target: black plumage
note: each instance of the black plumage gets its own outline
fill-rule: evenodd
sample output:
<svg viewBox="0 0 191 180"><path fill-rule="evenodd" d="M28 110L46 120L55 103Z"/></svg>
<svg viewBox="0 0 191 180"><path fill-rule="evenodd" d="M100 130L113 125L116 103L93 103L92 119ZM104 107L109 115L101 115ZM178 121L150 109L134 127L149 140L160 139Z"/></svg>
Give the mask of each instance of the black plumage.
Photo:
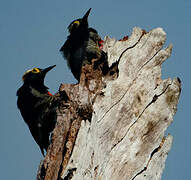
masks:
<svg viewBox="0 0 191 180"><path fill-rule="evenodd" d="M103 42L102 41L96 30L92 28L89 28L88 23L88 17L91 10L91 8L90 8L83 17L83 18L75 20L68 26L68 29L70 34L67 39L63 46L62 46L60 50L67 61L67 63L73 74L75 78L79 81L80 79L81 69L82 65L91 63L92 58L97 58L101 57L102 51L100 48L100 42Z"/></svg>
<svg viewBox="0 0 191 180"><path fill-rule="evenodd" d="M17 94L18 98L17 101L17 105L25 122L26 122L34 139L39 146L42 153L44 156L44 150L48 151L47 150L48 147L50 142L49 143L49 138L50 134L54 128L55 127L56 117L56 111L57 103L55 97L49 93L48 89L49 88L44 85L44 80L46 73L56 66L55 65L44 69L34 68L31 70L26 71L24 75L23 76L23 85L18 89Z"/></svg>

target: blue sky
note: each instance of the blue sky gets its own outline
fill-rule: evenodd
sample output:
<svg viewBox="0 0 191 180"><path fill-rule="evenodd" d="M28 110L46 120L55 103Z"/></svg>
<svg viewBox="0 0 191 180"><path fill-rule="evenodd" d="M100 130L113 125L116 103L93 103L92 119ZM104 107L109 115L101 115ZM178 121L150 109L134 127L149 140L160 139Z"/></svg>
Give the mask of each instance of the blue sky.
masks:
<svg viewBox="0 0 191 180"><path fill-rule="evenodd" d="M67 36L67 26L73 19L81 17L87 9L92 8L91 14L89 18L89 24L98 30L99 34L103 37L107 35L119 39L126 35L130 35L133 27L138 26L148 31L157 27L161 27L167 32L167 38L166 47L170 42L174 45L172 55L163 65L163 78L174 77L179 77L182 81L182 92L178 107L178 111L175 116L173 124L166 131L174 136L173 146L168 156L165 170L163 176L163 180L175 180L190 179L190 163L191 159L190 150L191 146L190 133L191 120L189 119L190 115L190 100L191 84L189 79L191 63L190 59L191 25L191 1L187 0L167 0L169 1L161 0L155 1L151 0L133 1L123 0L113 1L115 0L95 1L85 0L81 1L47 0L34 0L30 1L24 0L0 0L0 64L1 94L0 109L1 113L0 130L0 159L1 179L6 179L31 180L35 179L38 166L42 156L37 145L34 141L16 106L16 91L22 85L21 77L26 70L35 66L43 68L55 64L58 66L48 74L46 80L46 85L50 87L50 91L54 93L56 92L61 82L68 83L73 83L75 81L59 51Z"/></svg>

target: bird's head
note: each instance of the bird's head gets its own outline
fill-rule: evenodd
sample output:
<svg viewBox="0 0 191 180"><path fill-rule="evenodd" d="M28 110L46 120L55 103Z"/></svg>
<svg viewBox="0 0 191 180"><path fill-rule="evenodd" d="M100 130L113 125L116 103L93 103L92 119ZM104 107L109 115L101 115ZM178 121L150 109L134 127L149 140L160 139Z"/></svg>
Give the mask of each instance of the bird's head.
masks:
<svg viewBox="0 0 191 180"><path fill-rule="evenodd" d="M88 17L91 10L91 8L90 8L83 17L83 18L72 21L72 22L68 27L68 31L69 29L70 34L76 31L76 30L83 29L87 29L88 27Z"/></svg>
<svg viewBox="0 0 191 180"><path fill-rule="evenodd" d="M48 72L56 66L57 65L52 65L54 66L50 66L44 69L36 68L31 69L26 71L23 76L22 79L24 83L35 84L44 84L44 79L47 73Z"/></svg>

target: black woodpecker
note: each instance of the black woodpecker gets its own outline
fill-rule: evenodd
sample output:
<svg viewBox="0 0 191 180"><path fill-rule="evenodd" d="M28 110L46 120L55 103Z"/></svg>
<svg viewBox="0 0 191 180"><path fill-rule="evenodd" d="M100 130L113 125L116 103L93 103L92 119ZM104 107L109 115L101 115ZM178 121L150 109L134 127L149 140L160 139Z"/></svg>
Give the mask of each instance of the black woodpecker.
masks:
<svg viewBox="0 0 191 180"><path fill-rule="evenodd" d="M39 146L41 151L44 157L44 150L48 151L47 150L47 149L50 143L49 140L50 133L52 132L55 126L56 120L56 109L57 103L54 96L49 93L48 89L49 88L44 85L44 79L46 75L46 73L56 66L55 65L44 69L36 68L34 68L25 72L22 78L23 82L23 85L18 89L17 94L18 98L17 101L17 105L25 122L26 122L34 139Z"/></svg>
<svg viewBox="0 0 191 180"><path fill-rule="evenodd" d="M88 17L91 10L91 8L90 8L83 17L83 18L75 20L68 26L68 29L70 34L67 39L63 46L62 46L60 50L66 60L69 67L75 78L79 81L80 79L81 69L82 65L89 64L90 64L92 59L101 57L102 51L101 49L102 41L96 30L92 28L89 28L88 23Z"/></svg>

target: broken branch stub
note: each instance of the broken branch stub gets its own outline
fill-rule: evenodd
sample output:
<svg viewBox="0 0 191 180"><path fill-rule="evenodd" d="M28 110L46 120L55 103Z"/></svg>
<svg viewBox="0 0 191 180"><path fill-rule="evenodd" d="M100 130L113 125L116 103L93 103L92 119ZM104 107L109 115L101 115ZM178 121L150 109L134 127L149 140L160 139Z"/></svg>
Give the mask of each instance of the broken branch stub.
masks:
<svg viewBox="0 0 191 180"><path fill-rule="evenodd" d="M171 55L172 45L162 50L166 37L165 32L160 28L154 29L147 33L139 28L134 28L132 35L128 38L126 37L120 41L106 37L103 50L107 53L109 69L103 73L104 64L96 61L95 59L91 65L85 65L82 69L81 79L79 84L62 84L58 96L64 93L69 97L63 100L58 110L57 124L53 132L52 142L48 149L46 157L39 167L38 175L37 179L52 179L77 180L81 179L88 180L94 179L101 180L135 180L148 179L160 180L167 156L171 147L172 141L172 135L164 136L165 131L170 124L177 109L177 105L181 89L180 80L176 78L163 80L161 78L161 64Z"/></svg>

